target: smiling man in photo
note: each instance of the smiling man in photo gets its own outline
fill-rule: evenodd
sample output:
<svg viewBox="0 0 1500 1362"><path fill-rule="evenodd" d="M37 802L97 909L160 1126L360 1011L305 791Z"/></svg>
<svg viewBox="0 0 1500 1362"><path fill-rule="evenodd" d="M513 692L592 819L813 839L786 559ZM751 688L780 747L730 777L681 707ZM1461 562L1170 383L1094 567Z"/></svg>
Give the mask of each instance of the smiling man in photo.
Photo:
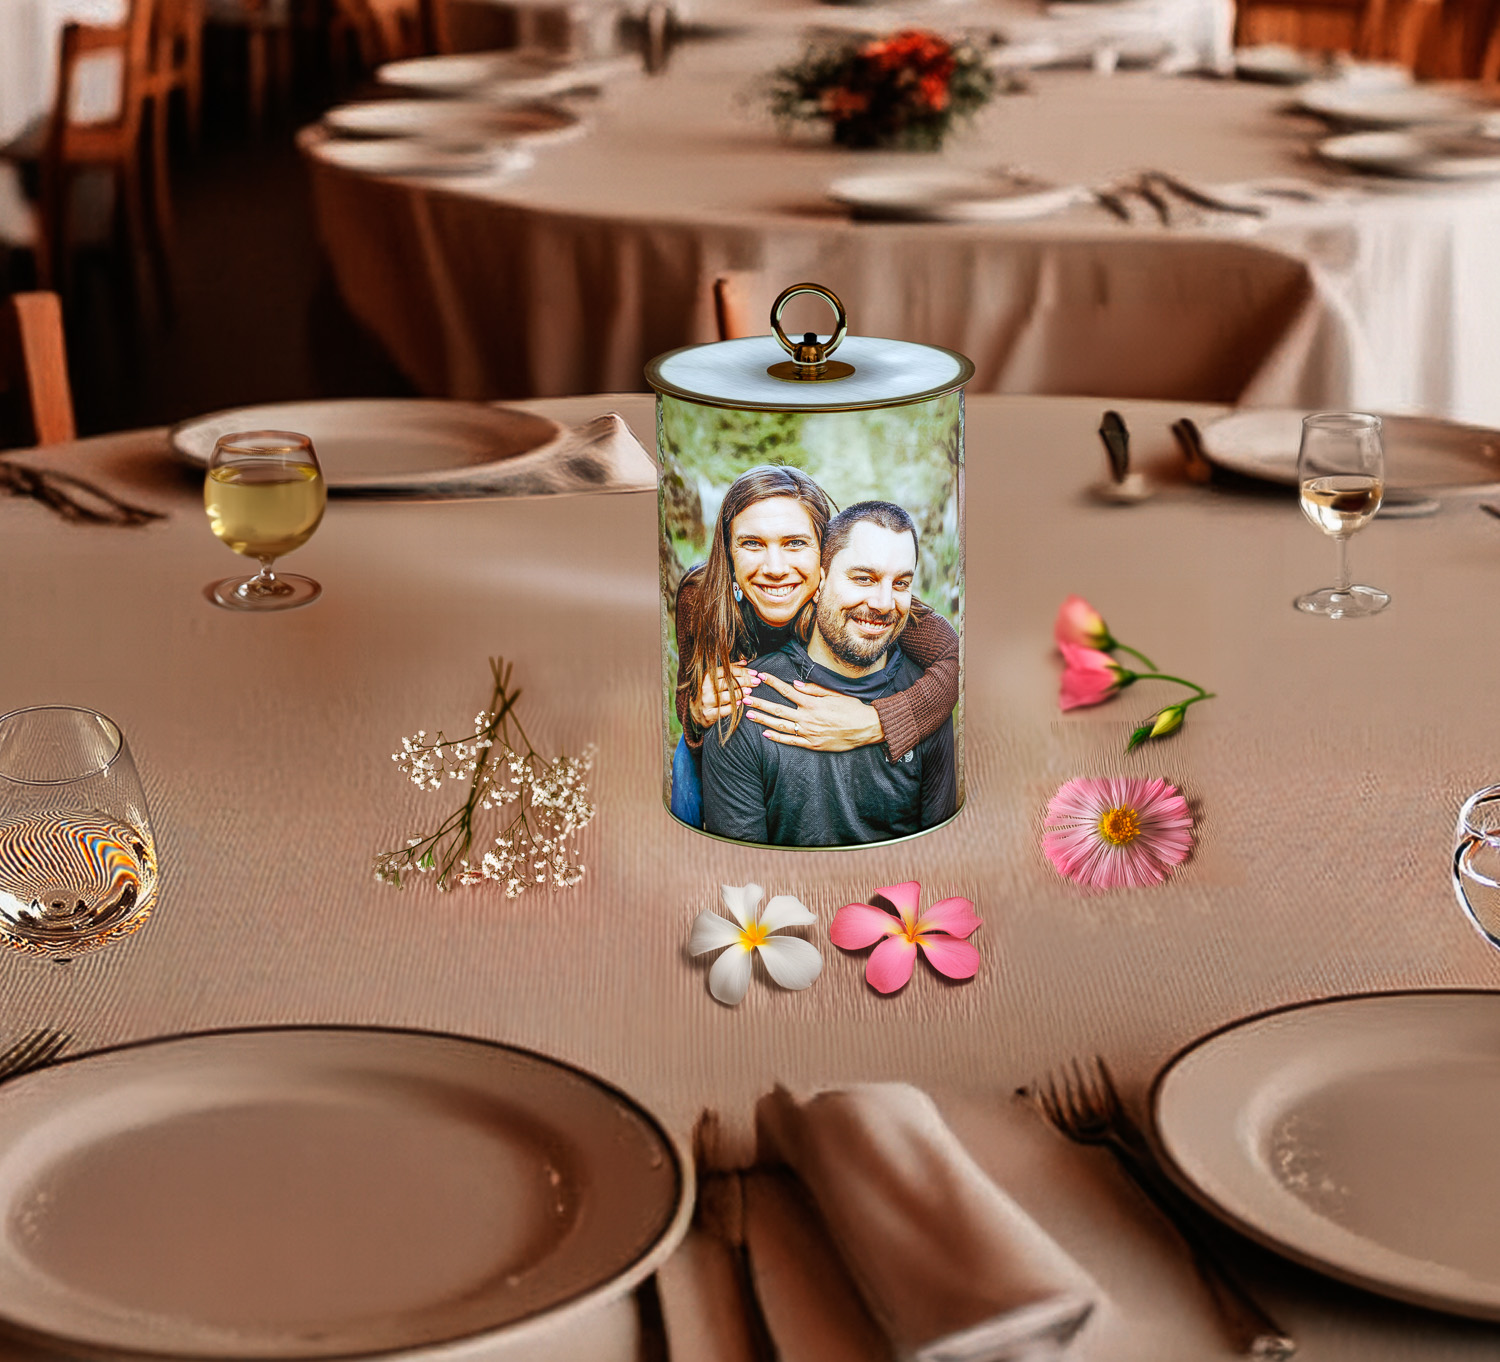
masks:
<svg viewBox="0 0 1500 1362"><path fill-rule="evenodd" d="M836 846L887 840L937 825L952 815L956 802L956 775L951 718L900 761L890 762L881 743L831 753L770 741L758 725L740 724L725 742L711 729L703 744L704 825L707 831L739 840L779 845ZM870 702L908 687L921 672L900 650L898 640L910 616L919 547L914 523L903 509L889 502L871 501L854 504L830 520L824 533L820 584L792 639L781 650L754 660L751 668L790 683L802 681ZM754 692L770 700L781 698L767 685Z"/></svg>

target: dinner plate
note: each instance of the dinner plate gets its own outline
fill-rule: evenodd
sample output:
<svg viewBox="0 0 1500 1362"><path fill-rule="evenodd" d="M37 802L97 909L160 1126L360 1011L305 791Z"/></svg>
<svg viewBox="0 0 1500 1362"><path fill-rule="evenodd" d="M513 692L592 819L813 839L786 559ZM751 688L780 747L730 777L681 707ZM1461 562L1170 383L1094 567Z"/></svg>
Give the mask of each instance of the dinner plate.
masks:
<svg viewBox="0 0 1500 1362"><path fill-rule="evenodd" d="M1428 84L1399 85L1386 88L1342 80L1313 82L1300 88L1297 107L1345 127L1377 130L1440 123L1475 122L1488 107L1476 99L1471 86Z"/></svg>
<svg viewBox="0 0 1500 1362"><path fill-rule="evenodd" d="M1416 1304L1485 1319L1500 1320L1500 1238L1495 1229L1495 1207L1500 1204L1500 1165L1493 1153L1500 1122L1500 993L1416 992L1332 999L1256 1017L1209 1036L1174 1059L1157 1079L1151 1098L1154 1129L1169 1170L1203 1204L1258 1241L1300 1262L1360 1286Z"/></svg>
<svg viewBox="0 0 1500 1362"><path fill-rule="evenodd" d="M474 402L419 399L352 399L263 405L221 411L181 423L170 431L170 446L178 456L199 467L206 467L218 438L232 432L262 429L286 429L306 434L312 439L330 493L409 484L416 491L436 473L494 463L531 451L557 438L564 428L552 420L523 411Z"/></svg>
<svg viewBox="0 0 1500 1362"><path fill-rule="evenodd" d="M1448 181L1480 181L1500 178L1500 138L1470 133L1450 133L1410 131L1369 131L1338 136L1321 141L1316 149L1320 157L1331 163L1360 172L1423 180Z"/></svg>
<svg viewBox="0 0 1500 1362"><path fill-rule="evenodd" d="M527 100L598 84L639 66L639 59L620 57L578 62L548 53L507 50L418 57L384 64L376 70L376 78L385 85L435 94L482 94L489 100Z"/></svg>
<svg viewBox="0 0 1500 1362"><path fill-rule="evenodd" d="M1388 481L1408 487L1475 486L1500 481L1500 431L1432 418L1404 416L1382 416ZM1304 410L1246 409L1205 424L1202 430L1203 453L1214 463L1245 476L1294 487Z"/></svg>
<svg viewBox="0 0 1500 1362"><path fill-rule="evenodd" d="M456 99L392 99L344 104L325 112L323 122L333 132L356 137L415 137L451 141L530 142L561 140L578 135L585 129L582 118L571 110L548 104L500 105L480 100Z"/></svg>
<svg viewBox="0 0 1500 1362"><path fill-rule="evenodd" d="M433 176L514 173L533 164L533 153L503 142L487 141L472 135L458 135L441 140L418 137L392 137L363 139L327 138L312 144L312 154L342 168L377 175L406 176Z"/></svg>
<svg viewBox="0 0 1500 1362"><path fill-rule="evenodd" d="M1027 177L938 169L925 171L875 173L838 179L828 186L827 196L859 217L915 221L988 222L1034 218L1062 210L1080 198L1078 187L1053 185Z"/></svg>
<svg viewBox="0 0 1500 1362"><path fill-rule="evenodd" d="M1387 89L1410 86L1411 74L1399 64L1334 58L1285 45L1272 43L1239 47L1234 52L1235 74L1240 79L1274 84L1295 85L1317 80L1333 81L1352 88L1371 89Z"/></svg>
<svg viewBox="0 0 1500 1362"><path fill-rule="evenodd" d="M0 1128L0 1322L27 1339L96 1353L225 1359L312 1359L461 1344L527 1329L625 1293L665 1259L685 1229L691 1198L690 1167L655 1119L625 1095L581 1071L527 1051L455 1036L409 1031L330 1027L225 1031L159 1040L83 1056L6 1082Z"/></svg>

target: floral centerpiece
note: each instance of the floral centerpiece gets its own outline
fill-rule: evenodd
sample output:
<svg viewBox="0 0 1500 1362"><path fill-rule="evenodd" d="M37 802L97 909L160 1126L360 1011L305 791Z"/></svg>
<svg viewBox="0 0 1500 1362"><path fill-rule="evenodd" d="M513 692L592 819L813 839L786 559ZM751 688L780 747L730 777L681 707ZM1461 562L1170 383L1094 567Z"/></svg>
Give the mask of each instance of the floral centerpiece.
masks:
<svg viewBox="0 0 1500 1362"><path fill-rule="evenodd" d="M952 42L930 31L908 29L874 39L865 37L813 44L798 62L774 71L771 98L772 113L784 124L821 120L830 123L834 142L843 147L937 150L956 120L971 118L993 95L996 82L978 47L967 41Z"/></svg>

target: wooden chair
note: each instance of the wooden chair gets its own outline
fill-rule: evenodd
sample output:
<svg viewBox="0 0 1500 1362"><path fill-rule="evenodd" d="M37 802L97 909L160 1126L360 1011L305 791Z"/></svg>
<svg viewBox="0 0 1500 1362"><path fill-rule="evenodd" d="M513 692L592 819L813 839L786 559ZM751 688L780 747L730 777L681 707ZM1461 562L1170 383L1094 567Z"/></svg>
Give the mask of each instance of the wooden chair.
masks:
<svg viewBox="0 0 1500 1362"><path fill-rule="evenodd" d="M1481 87L1495 97L1500 97L1500 8L1496 8L1489 37L1484 47L1478 76Z"/></svg>
<svg viewBox="0 0 1500 1362"><path fill-rule="evenodd" d="M124 23L110 26L67 25L63 32L56 98L37 158L40 183L39 218L35 242L37 283L46 289L69 274L69 220L74 179L80 170L99 167L112 173L116 190L115 216L123 216L134 262L151 247L142 190L140 139L151 57L150 44L155 0L132 0ZM117 53L122 63L120 102L113 116L102 121L74 121L74 94L81 60L103 53ZM31 147L19 147L16 159L33 159Z"/></svg>
<svg viewBox="0 0 1500 1362"><path fill-rule="evenodd" d="M72 441L77 435L66 361L61 306L57 295L49 291L12 294L0 315L0 388L18 396L23 422L32 443L41 445Z"/></svg>
<svg viewBox="0 0 1500 1362"><path fill-rule="evenodd" d="M334 11L330 34L335 45L354 43L361 63L368 71L386 62L417 56L451 51L446 3L442 0L334 0Z"/></svg>
<svg viewBox="0 0 1500 1362"><path fill-rule="evenodd" d="M749 321L745 297L744 277L738 274L731 273L717 276L712 284L713 304L717 335L720 340L739 338L755 334L755 330Z"/></svg>
<svg viewBox="0 0 1500 1362"><path fill-rule="evenodd" d="M263 127L270 88L274 81L276 97L284 107L289 101L293 58L293 22L291 0L207 0L206 21L213 25L242 31L245 36L249 111L252 124L257 130Z"/></svg>
<svg viewBox="0 0 1500 1362"><path fill-rule="evenodd" d="M1310 51L1346 52L1363 59L1394 61L1414 70L1430 25L1435 21L1442 0L1237 0L1236 44L1280 43Z"/></svg>
<svg viewBox="0 0 1500 1362"><path fill-rule="evenodd" d="M152 46L152 60L145 93L151 102L152 180L157 227L164 237L170 234L172 224L168 140L170 105L173 93L182 92L189 135L196 147L201 133L203 10L202 0L158 0Z"/></svg>

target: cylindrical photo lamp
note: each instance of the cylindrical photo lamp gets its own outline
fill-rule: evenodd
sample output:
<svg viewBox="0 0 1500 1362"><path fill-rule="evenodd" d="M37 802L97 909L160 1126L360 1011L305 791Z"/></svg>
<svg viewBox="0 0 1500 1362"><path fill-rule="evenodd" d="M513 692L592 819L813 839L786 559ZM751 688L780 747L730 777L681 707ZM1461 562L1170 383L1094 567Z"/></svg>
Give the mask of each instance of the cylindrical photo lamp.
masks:
<svg viewBox="0 0 1500 1362"><path fill-rule="evenodd" d="M817 284L796 284L779 295L771 311L772 334L679 349L652 360L646 376L657 392L663 687L663 792L668 811L681 822L723 839L779 847L857 847L923 833L952 819L963 802L962 652L964 591L963 386L973 374L973 363L955 351L898 340L846 335L846 314L837 297ZM781 325L782 310L799 293L819 296L835 311L832 334L789 337Z"/></svg>

